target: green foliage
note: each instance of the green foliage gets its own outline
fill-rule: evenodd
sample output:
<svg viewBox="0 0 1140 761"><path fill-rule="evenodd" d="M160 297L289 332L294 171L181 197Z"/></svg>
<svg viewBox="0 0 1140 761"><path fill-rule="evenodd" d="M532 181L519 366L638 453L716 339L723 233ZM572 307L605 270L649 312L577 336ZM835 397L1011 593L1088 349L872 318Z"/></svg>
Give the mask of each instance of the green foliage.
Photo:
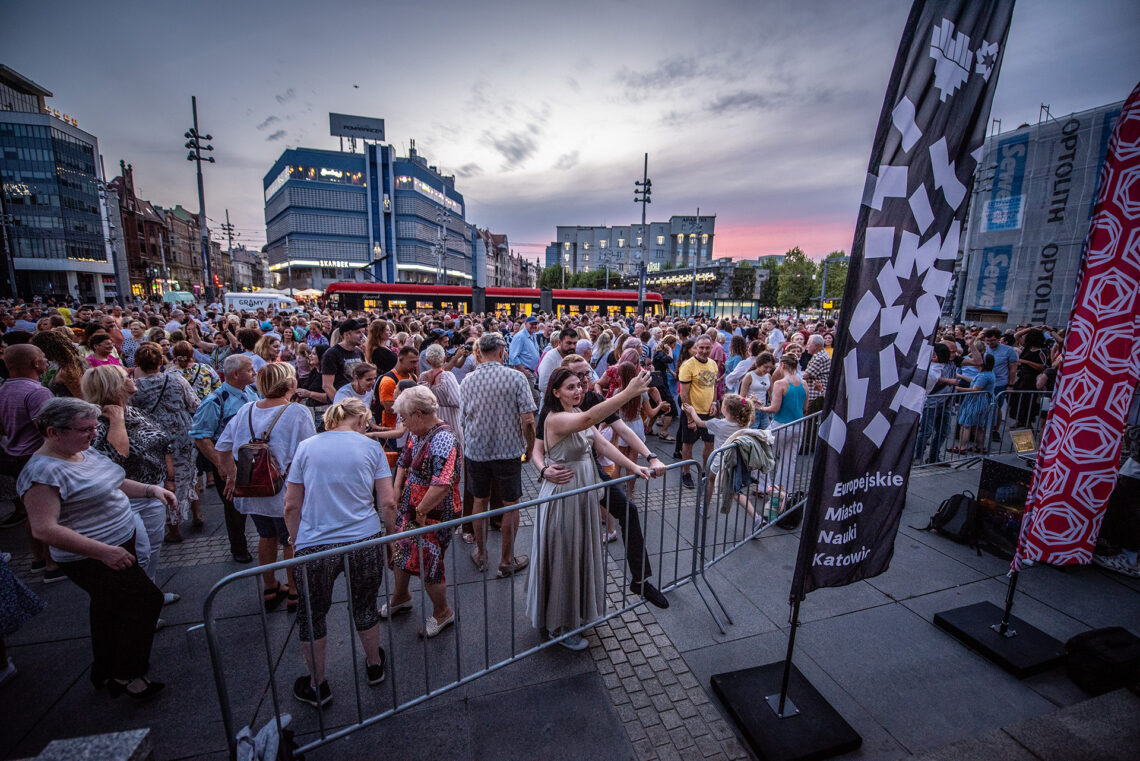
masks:
<svg viewBox="0 0 1140 761"><path fill-rule="evenodd" d="M784 263L779 267L777 304L782 308L805 309L810 305L813 296L818 296L818 282L812 278L817 275L818 266L806 257L805 253L798 246L787 252Z"/></svg>
<svg viewBox="0 0 1140 761"><path fill-rule="evenodd" d="M832 299L842 298L848 271L848 262L837 262L827 265L827 277L825 298ZM841 257L846 256L845 251L839 250L830 253L826 258Z"/></svg>
<svg viewBox="0 0 1140 761"><path fill-rule="evenodd" d="M736 265L734 269L731 287L731 295L734 300L751 300L755 290L757 273L754 267L748 262L741 262Z"/></svg>
<svg viewBox="0 0 1140 761"><path fill-rule="evenodd" d="M563 269L561 265L555 265L545 267L540 274L539 283L539 288L562 288ZM569 286L570 275L567 275L567 286Z"/></svg>

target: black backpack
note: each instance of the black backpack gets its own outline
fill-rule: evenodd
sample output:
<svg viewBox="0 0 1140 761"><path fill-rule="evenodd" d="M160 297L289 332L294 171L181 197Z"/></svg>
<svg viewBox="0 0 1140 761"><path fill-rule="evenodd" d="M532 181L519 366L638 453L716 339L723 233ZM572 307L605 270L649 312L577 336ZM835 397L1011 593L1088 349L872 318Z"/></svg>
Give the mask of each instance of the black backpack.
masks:
<svg viewBox="0 0 1140 761"><path fill-rule="evenodd" d="M932 530L958 543L973 547L981 555L979 544L982 532L982 522L980 509L974 493L967 491L952 495L942 502L935 514L931 517L927 526L918 530L928 531Z"/></svg>

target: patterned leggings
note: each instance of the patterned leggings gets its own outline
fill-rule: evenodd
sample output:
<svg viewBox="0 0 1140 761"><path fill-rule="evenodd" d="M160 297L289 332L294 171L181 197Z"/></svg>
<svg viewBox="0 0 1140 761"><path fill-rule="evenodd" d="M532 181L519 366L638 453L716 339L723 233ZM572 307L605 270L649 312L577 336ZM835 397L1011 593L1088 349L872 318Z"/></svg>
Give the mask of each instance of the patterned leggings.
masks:
<svg viewBox="0 0 1140 761"><path fill-rule="evenodd" d="M297 565L294 570L298 592L302 599L298 608L297 619L301 642L322 639L327 635L326 616L330 607L333 588L337 578L344 570L347 554L349 573L349 594L354 625L358 632L369 630L379 622L376 602L383 575L383 548L377 545L357 549ZM296 551L296 558L324 551L352 546L355 542L312 546ZM364 541L378 538L382 535L378 533ZM312 626L309 620L309 607L312 614ZM304 601L307 594L309 602Z"/></svg>

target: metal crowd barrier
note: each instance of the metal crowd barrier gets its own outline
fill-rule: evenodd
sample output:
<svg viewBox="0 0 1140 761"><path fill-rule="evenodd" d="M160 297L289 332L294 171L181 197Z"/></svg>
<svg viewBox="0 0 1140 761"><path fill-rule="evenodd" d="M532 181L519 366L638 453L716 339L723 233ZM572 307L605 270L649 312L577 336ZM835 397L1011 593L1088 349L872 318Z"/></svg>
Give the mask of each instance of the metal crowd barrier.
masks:
<svg viewBox="0 0 1140 761"><path fill-rule="evenodd" d="M698 561L694 581L699 580L709 592L729 625L733 621L707 576L707 570L764 532L779 524L792 528L798 525L811 481L815 450L819 443L819 427L823 413L815 412L791 423L769 427L772 440L771 451L775 457L774 470L767 474L759 470L743 471L737 466L737 445L732 442L710 454L708 471L698 490L704 506L699 536ZM706 607L723 634L726 630L719 616L706 601ZM740 483L743 472L747 474L747 483Z"/></svg>
<svg viewBox="0 0 1140 761"><path fill-rule="evenodd" d="M1039 445L1052 392L1007 390L995 395L984 391L984 403L976 398L981 392L942 394L927 397L920 422L914 453L913 469L936 465L962 466L972 464L985 455L1010 453L1015 450L1010 431L1029 430Z"/></svg>
<svg viewBox="0 0 1140 761"><path fill-rule="evenodd" d="M334 702L315 710L294 701L292 730L303 753L337 740L530 656L554 644L645 603L643 597L633 594L624 540L603 545L607 605L604 614L576 629L542 641L525 615L527 570L503 579L494 578L498 549L487 526L487 572L478 573L468 556L472 547L459 539L462 525L518 510L525 526L529 511L546 502L537 498L511 506L234 573L216 582L204 601L204 626L230 755L236 759L236 713L241 713L253 728L264 708L269 710L280 734L285 707L281 691L291 692L292 678L309 673L293 641L296 621L264 610L262 573L285 571L303 575L305 583L300 605L311 612L309 562L339 556L344 564L328 615L326 677L334 691ZM448 601L455 613L455 623L433 639L417 638L416 630L432 610L422 582L410 586L419 613L381 620L380 643L387 653L387 683L373 689L361 684L363 663L353 622L349 552L377 546L388 560L389 544L415 538L422 568L426 544L420 536L450 529L452 536L444 558ZM697 569L699 493L680 488L680 468L695 467L698 484L704 481L700 463L689 460L668 465L665 475L636 485L630 510L640 524L655 586L665 593L693 579ZM609 488L624 490L636 477L628 475L605 483L578 488L559 496L564 499ZM378 604L389 602L392 591L391 571L384 569ZM260 633L247 625L250 604L260 612ZM530 554L529 542L515 537L514 555ZM338 623L342 602L347 615Z"/></svg>

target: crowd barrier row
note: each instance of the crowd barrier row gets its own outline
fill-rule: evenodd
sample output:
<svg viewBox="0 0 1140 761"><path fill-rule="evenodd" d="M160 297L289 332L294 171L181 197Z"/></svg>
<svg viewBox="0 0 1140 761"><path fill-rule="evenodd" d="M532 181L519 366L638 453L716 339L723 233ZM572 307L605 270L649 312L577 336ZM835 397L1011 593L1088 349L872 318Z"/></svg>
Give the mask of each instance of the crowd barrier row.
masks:
<svg viewBox="0 0 1140 761"><path fill-rule="evenodd" d="M236 753L235 734L242 724L276 722L280 733L282 714L293 713L291 729L300 738L298 753L307 752L414 707L516 662L645 603L629 589L632 579L624 540L604 544L606 610L577 629L544 640L525 616L527 569L502 579L494 577L500 545L487 530L487 570L479 573L469 556L472 546L459 539L462 526L518 510L526 526L532 512L548 501L538 498L480 514L232 573L216 583L205 599L203 620L225 731L232 755ZM440 530L452 533L444 558L448 600L455 613L455 623L432 640L418 635L433 607L422 584L413 580L414 611L381 621L380 643L387 653L387 679L377 688L363 684L364 659L353 625L349 552L378 546L387 560L392 543L415 539L422 569L429 544L421 537ZM700 463L690 460L669 465L664 475L644 482L631 475L567 492L557 499L571 499L583 493L596 493L599 503L606 488L633 492L625 531L637 523L644 538L644 554L652 569L650 581L665 593L693 579L697 562L698 529L696 491L680 488L680 470L690 466L701 481ZM312 648L295 636L296 622L264 610L262 573L290 571L304 580L299 605L311 612L309 564L337 557L343 565L327 620L327 678L335 696L332 704L316 709L290 710L292 679L307 673L300 648ZM393 581L390 570L383 571L377 606L390 601ZM250 605L259 610L260 632L249 630ZM529 540L515 538L514 555L530 554Z"/></svg>
<svg viewBox="0 0 1140 761"><path fill-rule="evenodd" d="M262 607L263 572L289 570L305 579L300 605L311 611L307 563L339 556L344 571L328 620L328 677L338 699L327 707L293 713L301 718L291 727L303 740L297 752L315 749L518 662L566 638L644 604L644 600L630 591L629 557L624 540L604 545L607 610L578 629L544 640L526 618L526 570L502 580L493 577L499 542L487 540L488 571L479 573L467 557L471 547L459 539L462 526L518 510L525 526L545 499L536 498L512 506L261 567L245 569L219 580L204 603L204 624L227 740L235 753L236 712L247 717L251 727L266 708L279 725L285 709L279 672L291 679L307 672L298 645L292 645L294 622L284 631ZM670 464L663 476L643 482L630 475L559 495L565 500L583 493L620 489L632 494L626 528L636 523L644 537L644 554L652 569L651 581L665 593L689 582L722 632L732 619L706 574L709 569L774 526L792 529L798 526L809 488L822 415L818 412L769 430L775 462L770 472L750 471L747 485L728 473L736 470L737 445L732 443L711 453L708 472L694 459ZM455 613L455 624L435 639L416 637L432 607L422 584L412 584L417 613L381 622L381 643L388 655L386 685L374 689L361 684L363 662L353 625L348 553L362 547L379 546L386 556L392 543L415 538L423 567L424 534L446 530L453 533L445 558L448 599ZM998 396L976 393L927 398L915 447L914 468L944 465L959 467L985 455L1013 451L1009 429L1029 428L1038 442L1049 395L1043 392L1007 392ZM260 612L260 636L251 635L245 624L250 604ZM697 474L695 490L680 488L680 472L689 467ZM384 571L377 605L390 600L393 582ZM529 541L516 539L514 554L529 553ZM977 451L946 451L962 441ZM252 674L254 657L265 660L260 674ZM263 656L250 656L254 649L263 650Z"/></svg>

